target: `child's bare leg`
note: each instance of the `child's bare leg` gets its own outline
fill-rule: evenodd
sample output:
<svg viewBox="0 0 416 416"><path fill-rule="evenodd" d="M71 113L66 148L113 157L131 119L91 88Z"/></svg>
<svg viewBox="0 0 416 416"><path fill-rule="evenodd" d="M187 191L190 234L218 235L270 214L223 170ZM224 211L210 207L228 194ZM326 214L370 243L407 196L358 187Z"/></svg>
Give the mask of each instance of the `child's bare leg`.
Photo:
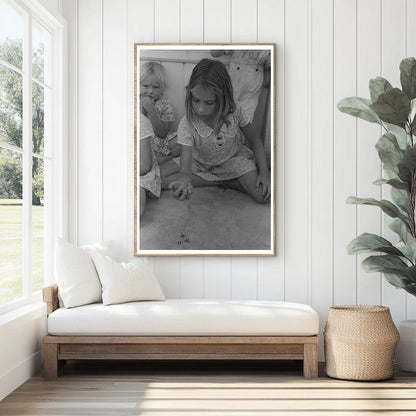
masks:
<svg viewBox="0 0 416 416"><path fill-rule="evenodd" d="M170 160L160 165L160 170L162 181L166 178L174 174L179 172L179 165L175 162L172 160Z"/></svg>
<svg viewBox="0 0 416 416"><path fill-rule="evenodd" d="M145 209L146 203L146 190L144 188L140 187L140 216L142 215Z"/></svg>
<svg viewBox="0 0 416 416"><path fill-rule="evenodd" d="M259 193L256 188L256 183L258 175L257 171L253 170L243 175L239 178L238 177L238 181L249 195L257 202L262 204L266 203L270 200L268 199L264 199L263 195L260 189Z"/></svg>
<svg viewBox="0 0 416 416"><path fill-rule="evenodd" d="M193 187L199 187L214 186L219 185L223 183L223 181L207 181L196 175L192 174L191 178ZM169 184L174 181L179 177L179 173L175 173L164 178L162 174L162 189L169 189Z"/></svg>

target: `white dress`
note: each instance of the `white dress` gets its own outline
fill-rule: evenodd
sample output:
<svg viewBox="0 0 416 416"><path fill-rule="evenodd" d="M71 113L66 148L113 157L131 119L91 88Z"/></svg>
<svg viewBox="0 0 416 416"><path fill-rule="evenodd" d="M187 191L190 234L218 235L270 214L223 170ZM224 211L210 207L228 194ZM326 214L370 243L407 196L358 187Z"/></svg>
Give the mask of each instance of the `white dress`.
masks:
<svg viewBox="0 0 416 416"><path fill-rule="evenodd" d="M218 134L202 120L196 117L190 124L184 115L178 126L178 143L182 145L192 146L192 173L195 174L208 181L230 180L238 178L247 173L257 169L255 164L253 152L246 146L242 144L240 128L245 126L249 123L249 119L239 106L235 112L227 115L226 119ZM179 164L179 157L174 160Z"/></svg>
<svg viewBox="0 0 416 416"><path fill-rule="evenodd" d="M140 176L140 187L141 187L148 191L153 195L158 198L160 197L161 189L161 179L159 166L152 150L152 157L153 161L151 170L143 176ZM149 119L140 112L139 140L143 140L148 138L152 139L154 136L153 128Z"/></svg>

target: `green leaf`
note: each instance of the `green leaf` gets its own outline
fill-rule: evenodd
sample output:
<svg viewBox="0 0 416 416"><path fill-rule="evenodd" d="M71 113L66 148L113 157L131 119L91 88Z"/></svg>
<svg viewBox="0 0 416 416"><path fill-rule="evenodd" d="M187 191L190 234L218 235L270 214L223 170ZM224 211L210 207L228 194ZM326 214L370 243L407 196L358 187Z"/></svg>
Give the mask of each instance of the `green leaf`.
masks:
<svg viewBox="0 0 416 416"><path fill-rule="evenodd" d="M389 227L389 228L399 236L402 241L407 241L407 240L409 236L409 229L406 223L401 220L402 219L396 218L390 222Z"/></svg>
<svg viewBox="0 0 416 416"><path fill-rule="evenodd" d="M370 80L369 82L369 86L371 98L372 103L373 102L377 101L378 97L383 93L390 91L393 87L392 86L387 80L382 77L377 77L375 78Z"/></svg>
<svg viewBox="0 0 416 416"><path fill-rule="evenodd" d="M409 184L409 188L411 185L411 173L405 164L405 163L406 162L402 161L397 165L398 171L398 175L401 180Z"/></svg>
<svg viewBox="0 0 416 416"><path fill-rule="evenodd" d="M374 110L370 108L371 101L358 97L347 97L342 100L338 103L337 107L340 111L359 118L364 119L364 120L382 125L382 123L379 117Z"/></svg>
<svg viewBox="0 0 416 416"><path fill-rule="evenodd" d="M387 255L373 256L369 256L361 263L363 268L367 272L383 272L387 269L391 272L403 273L403 269L405 269L408 267L405 262L398 257L394 255L386 254Z"/></svg>
<svg viewBox="0 0 416 416"><path fill-rule="evenodd" d="M370 105L370 108L375 111L381 120L404 128L407 120L410 109L410 100L399 88L394 88L391 90L382 94L378 97L377 101Z"/></svg>
<svg viewBox="0 0 416 416"><path fill-rule="evenodd" d="M393 218L403 218L403 217L398 208L391 202L387 200L383 200L379 201L372 198L359 198L350 196L345 203L354 204L360 204L364 205L377 206L381 208L386 214Z"/></svg>
<svg viewBox="0 0 416 416"><path fill-rule="evenodd" d="M378 153L380 159L387 168L393 172L398 173L398 169L397 165L402 161L403 156L403 152L400 148L397 141L396 137L393 133L389 132L380 137L375 146Z"/></svg>
<svg viewBox="0 0 416 416"><path fill-rule="evenodd" d="M416 146L406 149L403 160L405 165L411 172L415 171L416 167Z"/></svg>
<svg viewBox="0 0 416 416"><path fill-rule="evenodd" d="M406 192L402 190L398 190L392 187L391 192L391 196L393 201L401 210L407 214L408 214L409 207L408 196L407 192Z"/></svg>
<svg viewBox="0 0 416 416"><path fill-rule="evenodd" d="M387 281L395 287L404 289L408 286L412 284L412 282L408 279L398 274L394 273L393 272L389 273L384 272L383 274Z"/></svg>
<svg viewBox="0 0 416 416"><path fill-rule="evenodd" d="M400 80L402 87L403 91L407 96L410 100L416 97L416 61L414 57L410 57L412 58L407 58L402 60L400 64Z"/></svg>
<svg viewBox="0 0 416 416"><path fill-rule="evenodd" d="M408 293L414 295L412 296L416 296L416 284L414 283L413 283L409 285L404 288Z"/></svg>
<svg viewBox="0 0 416 416"><path fill-rule="evenodd" d="M405 190L407 193L409 190L409 184L400 180L396 179L390 179L385 182L394 188L400 190Z"/></svg>
<svg viewBox="0 0 416 416"><path fill-rule="evenodd" d="M408 243L400 242L398 243L396 247L399 250L414 264L416 263L416 239L412 239L407 242Z"/></svg>
<svg viewBox="0 0 416 416"><path fill-rule="evenodd" d="M406 133L402 130L392 133L396 136L397 142L401 150L406 150L409 146L409 145Z"/></svg>
<svg viewBox="0 0 416 416"><path fill-rule="evenodd" d="M397 256L386 254L388 255L375 256L371 256L365 259L362 263L363 269L367 272L379 272L383 273L388 281L396 287L404 288L416 281L416 266L409 266Z"/></svg>
<svg viewBox="0 0 416 416"><path fill-rule="evenodd" d="M347 249L348 254L359 254L359 253L376 251L399 256L403 256L403 254L400 250L395 247L387 240L380 236L374 234L364 233L357 237L348 244Z"/></svg>
<svg viewBox="0 0 416 416"><path fill-rule="evenodd" d="M379 186L385 185L388 181L388 179L381 178L379 179L378 179L374 181L373 182L374 185Z"/></svg>

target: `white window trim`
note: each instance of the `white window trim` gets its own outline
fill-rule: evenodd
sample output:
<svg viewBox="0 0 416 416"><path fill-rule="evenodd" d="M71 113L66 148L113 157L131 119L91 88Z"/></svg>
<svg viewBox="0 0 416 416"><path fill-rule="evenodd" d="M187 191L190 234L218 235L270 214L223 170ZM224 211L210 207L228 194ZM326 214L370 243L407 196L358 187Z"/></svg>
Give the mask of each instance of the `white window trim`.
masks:
<svg viewBox="0 0 416 416"><path fill-rule="evenodd" d="M54 243L58 237L66 239L68 235L68 181L67 164L68 146L67 141L68 121L67 117L68 111L68 85L67 57L68 53L67 34L67 23L65 19L49 11L37 0L15 0L16 4L29 12L29 24L25 24L25 47L30 44L31 30L30 31L32 16L51 32L51 54L52 60L51 83L52 87L51 108L52 113L51 140L52 173L51 178L52 199L49 203L53 220L52 224L45 224L45 228L49 227L50 242L49 246L45 246L45 256L51 260L44 264L49 266L44 270L45 285L53 284L54 280L53 266ZM26 305L40 300L40 292L32 293L29 285L23 294L24 297L0 306L0 315L22 307ZM31 273L31 236L25 235L24 244L25 269L23 273L28 277ZM23 140L31 140L31 108L24 108L24 118L29 117L24 123ZM23 207L24 222L26 221L31 230L31 202L31 198L27 199ZM31 168L23 178L25 192L31 192L32 183ZM28 163L32 164L31 146L24 146L23 157L31 159ZM28 82L26 77L23 88L27 90L31 98L32 82ZM31 74L31 59L25 65L24 71Z"/></svg>

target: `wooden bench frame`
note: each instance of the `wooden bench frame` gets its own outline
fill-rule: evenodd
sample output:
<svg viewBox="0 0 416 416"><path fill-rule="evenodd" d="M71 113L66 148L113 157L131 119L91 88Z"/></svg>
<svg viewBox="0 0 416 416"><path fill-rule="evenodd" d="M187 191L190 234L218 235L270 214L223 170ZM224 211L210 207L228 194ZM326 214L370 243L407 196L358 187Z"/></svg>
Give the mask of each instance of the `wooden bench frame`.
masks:
<svg viewBox="0 0 416 416"><path fill-rule="evenodd" d="M99 359L132 360L203 360L209 359L218 360L303 360L303 372L305 378L316 378L318 374L318 336L171 336L58 336L48 335L43 338L44 352L44 378L58 378L60 367L69 359ZM47 306L47 315L59 308L58 293L57 285L53 285L43 289L43 299Z"/></svg>

